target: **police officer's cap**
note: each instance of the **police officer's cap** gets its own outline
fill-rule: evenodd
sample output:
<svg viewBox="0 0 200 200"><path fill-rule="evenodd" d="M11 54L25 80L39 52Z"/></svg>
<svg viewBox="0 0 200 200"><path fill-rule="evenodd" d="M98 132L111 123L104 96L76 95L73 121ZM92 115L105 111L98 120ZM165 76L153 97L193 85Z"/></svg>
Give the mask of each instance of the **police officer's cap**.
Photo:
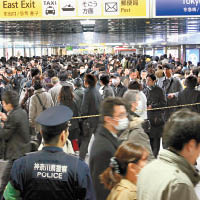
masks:
<svg viewBox="0 0 200 200"><path fill-rule="evenodd" d="M52 107L47 109L40 114L39 117L36 118L36 122L40 124L41 125L49 127L54 126L54 127L65 123L71 119L73 115L73 114L72 110L68 107L63 105L59 105L59 106Z"/></svg>

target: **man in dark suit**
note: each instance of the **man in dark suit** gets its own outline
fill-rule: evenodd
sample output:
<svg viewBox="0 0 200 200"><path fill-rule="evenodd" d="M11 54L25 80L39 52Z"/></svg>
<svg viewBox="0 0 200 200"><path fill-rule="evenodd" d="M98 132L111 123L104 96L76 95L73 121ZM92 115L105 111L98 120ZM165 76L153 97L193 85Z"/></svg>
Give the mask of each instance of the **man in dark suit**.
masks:
<svg viewBox="0 0 200 200"><path fill-rule="evenodd" d="M110 159L114 154L121 142L118 139L118 132L124 130L128 127L129 121L127 117L127 111L124 103L121 98L112 98L110 97L105 100L102 105L102 114L101 112L103 124L99 126L96 132L94 141L91 148L89 162L90 169L93 182L96 193L96 200L102 200L107 198L109 191L105 189L103 184L100 183L99 175L109 166Z"/></svg>
<svg viewBox="0 0 200 200"><path fill-rule="evenodd" d="M164 78L162 89L164 90L167 97L167 106L176 106L177 104L177 97L179 92L183 90L183 88L179 79L172 77L172 66L168 64L164 64L166 65L163 65L165 76L165 80ZM172 113L176 111L176 109L175 108L171 109L173 108L169 109L166 109L165 114L165 120L169 120L168 119Z"/></svg>

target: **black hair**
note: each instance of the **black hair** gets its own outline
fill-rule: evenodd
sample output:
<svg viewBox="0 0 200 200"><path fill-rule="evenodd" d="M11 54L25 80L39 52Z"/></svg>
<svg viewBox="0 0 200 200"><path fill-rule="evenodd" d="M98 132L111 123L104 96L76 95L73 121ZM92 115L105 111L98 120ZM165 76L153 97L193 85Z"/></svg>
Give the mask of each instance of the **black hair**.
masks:
<svg viewBox="0 0 200 200"><path fill-rule="evenodd" d="M89 86L90 87L95 87L96 85L97 80L95 76L91 74L86 74L85 77L84 81L85 79L85 81Z"/></svg>
<svg viewBox="0 0 200 200"><path fill-rule="evenodd" d="M129 75L130 74L134 72L138 72L138 70L134 68L135 69L130 69L129 71Z"/></svg>
<svg viewBox="0 0 200 200"><path fill-rule="evenodd" d="M82 79L77 77L77 78L74 79L74 86L79 87L80 87L84 84L83 83Z"/></svg>
<svg viewBox="0 0 200 200"><path fill-rule="evenodd" d="M200 70L197 68L192 70L193 75L198 76Z"/></svg>
<svg viewBox="0 0 200 200"><path fill-rule="evenodd" d="M104 100L101 106L101 112L102 122L104 122L104 118L105 116L109 116L112 117L114 112L114 106L118 106L122 105L126 107L124 108L127 108L125 101L121 98L117 97L118 98L109 97L108 98Z"/></svg>
<svg viewBox="0 0 200 200"><path fill-rule="evenodd" d="M181 151L186 143L193 139L195 140L198 145L200 142L200 131L199 133L200 127L200 115L197 113L193 112L188 109L183 109L179 111L178 111L171 115L171 116L166 124L164 128L163 135L163 147L166 148L170 148L170 147L178 151Z"/></svg>
<svg viewBox="0 0 200 200"><path fill-rule="evenodd" d="M142 85L137 81L131 81L128 86L128 89L134 90L138 90L141 91L142 89Z"/></svg>
<svg viewBox="0 0 200 200"><path fill-rule="evenodd" d="M55 76L55 71L51 69L50 68L47 72L49 78L51 78Z"/></svg>
<svg viewBox="0 0 200 200"><path fill-rule="evenodd" d="M42 84L40 79L41 78L37 77L33 80L33 84L34 90L37 90L42 88Z"/></svg>
<svg viewBox="0 0 200 200"><path fill-rule="evenodd" d="M10 91L5 91L2 96L2 101L5 101L6 104L11 104L13 107L14 108L18 107L19 103L19 98L18 93L12 90L8 90Z"/></svg>
<svg viewBox="0 0 200 200"><path fill-rule="evenodd" d="M195 88L197 84L197 78L194 76L190 76L188 77L187 77L185 81L185 85L189 88Z"/></svg>
<svg viewBox="0 0 200 200"><path fill-rule="evenodd" d="M59 137L63 130L66 130L68 128L68 124L67 123L63 123L63 124L56 126L42 126L42 136L44 140L45 144L57 144L59 139Z"/></svg>
<svg viewBox="0 0 200 200"><path fill-rule="evenodd" d="M68 76L67 72L63 70L61 72L60 70L58 77L60 81L66 81Z"/></svg>
<svg viewBox="0 0 200 200"><path fill-rule="evenodd" d="M152 79L152 81L154 81L156 80L156 76L153 74L149 74L146 76Z"/></svg>
<svg viewBox="0 0 200 200"><path fill-rule="evenodd" d="M16 68L15 66L16 71L22 71L22 67L21 66L17 66Z"/></svg>
<svg viewBox="0 0 200 200"><path fill-rule="evenodd" d="M40 72L38 68L32 68L31 71L31 76L32 78L40 74Z"/></svg>
<svg viewBox="0 0 200 200"><path fill-rule="evenodd" d="M109 83L109 76L107 74L103 74L100 76L100 80L104 85L108 85Z"/></svg>

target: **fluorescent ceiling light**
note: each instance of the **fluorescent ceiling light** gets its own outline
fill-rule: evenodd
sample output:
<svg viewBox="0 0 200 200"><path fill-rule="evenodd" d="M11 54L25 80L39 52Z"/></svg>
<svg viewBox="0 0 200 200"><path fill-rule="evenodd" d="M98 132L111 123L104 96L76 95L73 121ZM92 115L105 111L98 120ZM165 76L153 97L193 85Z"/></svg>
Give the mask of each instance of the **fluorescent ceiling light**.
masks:
<svg viewBox="0 0 200 200"><path fill-rule="evenodd" d="M81 25L95 25L95 20L82 20L80 21Z"/></svg>

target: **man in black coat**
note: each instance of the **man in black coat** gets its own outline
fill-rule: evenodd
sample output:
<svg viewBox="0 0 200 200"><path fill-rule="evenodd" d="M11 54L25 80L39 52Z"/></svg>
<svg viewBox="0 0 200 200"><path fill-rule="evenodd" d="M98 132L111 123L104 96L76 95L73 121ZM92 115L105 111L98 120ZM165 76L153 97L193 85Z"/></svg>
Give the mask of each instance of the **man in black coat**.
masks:
<svg viewBox="0 0 200 200"><path fill-rule="evenodd" d="M163 84L162 88L164 91L167 97L167 106L176 106L177 104L177 97L179 92L183 90L182 84L181 84L180 80L174 77L172 77L172 69L171 65L167 64L166 64L164 65L163 66L165 75L165 79L163 80ZM165 111L165 120L167 121L171 114L177 110L176 108L170 108Z"/></svg>
<svg viewBox="0 0 200 200"><path fill-rule="evenodd" d="M160 147L160 139L162 135L162 130L164 123L164 110L153 110L147 112L148 118L150 121L151 125L151 129L149 134L151 146L155 157L157 157ZM156 83L156 78L154 74L151 74L147 75L147 85L148 87L146 91L147 103L148 109L160 108L166 106L166 100L164 92L161 88L155 85Z"/></svg>
<svg viewBox="0 0 200 200"><path fill-rule="evenodd" d="M126 92L127 88L122 84L119 74L115 73L112 77L111 75L112 82L112 86L114 93L115 97L123 97L124 93Z"/></svg>
<svg viewBox="0 0 200 200"><path fill-rule="evenodd" d="M197 85L197 78L194 76L190 76L186 78L185 83L186 87L183 91L179 92L178 97L178 105L192 104L199 103L200 103L200 91L195 90L195 88ZM197 105L193 106L188 106L189 109L195 112L200 112L200 105Z"/></svg>
<svg viewBox="0 0 200 200"><path fill-rule="evenodd" d="M84 80L84 84L86 88L84 91L84 93L81 108L81 114L82 116L99 115L99 111L101 100L101 96L99 92L96 88L96 83L97 81L94 75L88 74L87 73ZM92 135L96 130L99 119L99 117L90 117L92 118L88 118L84 119L83 124L83 137L81 138L80 155L80 156L84 160L87 153L88 146L90 139Z"/></svg>
<svg viewBox="0 0 200 200"><path fill-rule="evenodd" d="M110 97L105 100L102 105L102 114L101 112L103 124L99 126L95 135L94 141L91 148L89 162L90 169L93 182L96 193L96 200L104 200L109 195L109 191L105 189L103 184L100 183L99 175L109 166L110 159L114 154L120 144L120 140L118 139L118 135L119 131L125 130L128 126L129 122L127 116L127 111L124 102L119 98L112 98Z"/></svg>
<svg viewBox="0 0 200 200"><path fill-rule="evenodd" d="M30 144L29 125L27 113L19 107L18 103L19 101L18 94L14 91L10 90L5 92L2 97L2 101L4 110L7 111L7 115L3 113L0 113L1 120L4 122L4 126L0 128L0 137L4 142L4 159L9 161L2 177L2 183L0 189L1 193L4 189L9 180L10 172L14 160L15 160L22 156L26 153L30 151Z"/></svg>

